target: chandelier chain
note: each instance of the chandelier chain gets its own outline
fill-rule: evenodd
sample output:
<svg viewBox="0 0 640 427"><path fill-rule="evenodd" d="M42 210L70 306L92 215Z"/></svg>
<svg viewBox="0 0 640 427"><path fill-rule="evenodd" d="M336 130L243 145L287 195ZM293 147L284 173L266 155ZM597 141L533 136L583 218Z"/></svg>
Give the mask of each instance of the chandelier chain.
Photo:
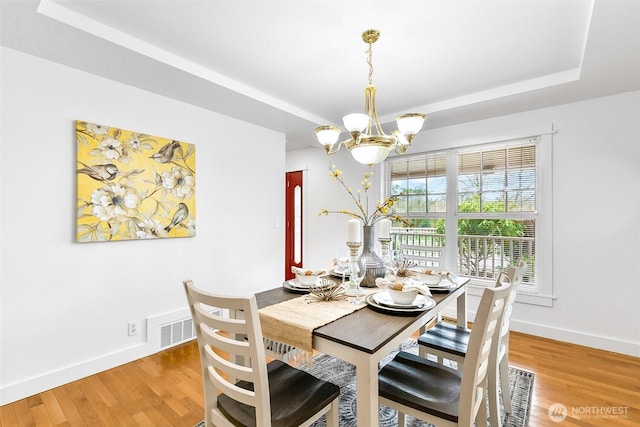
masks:
<svg viewBox="0 0 640 427"><path fill-rule="evenodd" d="M372 42L367 43L369 46L367 52L367 62L369 66L369 70L368 79L369 85L372 85L373 66L372 59Z"/></svg>

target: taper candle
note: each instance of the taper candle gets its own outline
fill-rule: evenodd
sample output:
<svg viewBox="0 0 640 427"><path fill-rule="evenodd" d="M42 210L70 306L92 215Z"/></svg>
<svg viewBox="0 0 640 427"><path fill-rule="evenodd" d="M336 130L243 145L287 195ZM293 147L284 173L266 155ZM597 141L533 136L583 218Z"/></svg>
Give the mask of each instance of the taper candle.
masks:
<svg viewBox="0 0 640 427"><path fill-rule="evenodd" d="M361 242L361 225L359 220L355 219L351 219L348 221L347 236L347 242Z"/></svg>
<svg viewBox="0 0 640 427"><path fill-rule="evenodd" d="M383 219L379 221L380 227L379 229L380 233L379 238L386 238L384 239L390 238L390 235L391 221L387 219Z"/></svg>

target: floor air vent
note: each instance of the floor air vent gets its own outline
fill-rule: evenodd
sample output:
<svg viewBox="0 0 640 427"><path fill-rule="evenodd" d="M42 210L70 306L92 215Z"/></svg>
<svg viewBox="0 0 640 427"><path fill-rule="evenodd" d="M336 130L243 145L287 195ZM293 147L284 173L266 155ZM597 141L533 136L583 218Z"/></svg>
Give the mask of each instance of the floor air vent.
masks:
<svg viewBox="0 0 640 427"><path fill-rule="evenodd" d="M191 318L187 318L167 325L161 326L160 331L160 347L164 348L176 345L192 339L195 337L195 332L193 326L193 322Z"/></svg>
<svg viewBox="0 0 640 427"><path fill-rule="evenodd" d="M151 347L159 351L191 340L196 337L194 325L190 313L188 309L180 309L174 311L150 316L147 320L147 338ZM221 314L220 309L215 308L211 308L210 313L217 315Z"/></svg>

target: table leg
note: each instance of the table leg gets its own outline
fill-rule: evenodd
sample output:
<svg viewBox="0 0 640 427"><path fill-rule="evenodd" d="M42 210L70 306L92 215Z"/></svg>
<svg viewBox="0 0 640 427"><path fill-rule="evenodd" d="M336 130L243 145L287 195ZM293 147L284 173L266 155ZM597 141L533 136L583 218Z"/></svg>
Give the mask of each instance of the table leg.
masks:
<svg viewBox="0 0 640 427"><path fill-rule="evenodd" d="M356 364L356 388L357 410L357 426L364 426L377 427L379 423L378 384L378 364L373 356L362 355L368 360L362 360L362 363Z"/></svg>
<svg viewBox="0 0 640 427"><path fill-rule="evenodd" d="M467 295L466 290L460 294L457 298L456 303L457 301L457 308L456 312L457 316L457 326L463 327L467 328Z"/></svg>

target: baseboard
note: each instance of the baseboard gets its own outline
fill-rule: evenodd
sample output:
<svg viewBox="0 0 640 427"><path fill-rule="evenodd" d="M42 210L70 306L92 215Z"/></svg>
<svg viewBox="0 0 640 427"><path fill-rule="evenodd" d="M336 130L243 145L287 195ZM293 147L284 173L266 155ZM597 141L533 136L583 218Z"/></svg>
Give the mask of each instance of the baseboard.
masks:
<svg viewBox="0 0 640 427"><path fill-rule="evenodd" d="M67 366L44 374L25 379L15 383L0 386L0 405L4 405L80 379L121 365L147 356L158 351L146 342L116 352L72 365Z"/></svg>
<svg viewBox="0 0 640 427"><path fill-rule="evenodd" d="M589 347L636 357L640 357L640 343L621 340L578 331L559 328L550 327L546 325L542 325L529 322L524 322L511 319L511 330L527 334Z"/></svg>
<svg viewBox="0 0 640 427"><path fill-rule="evenodd" d="M559 328L556 327L518 320L511 318L511 330L527 334L555 340L622 354L634 357L640 357L640 343L612 338L613 337L603 336L574 330ZM455 319L456 315L455 303L454 302L442 311L442 316L445 317ZM475 317L476 312L468 309L467 317L471 323Z"/></svg>

